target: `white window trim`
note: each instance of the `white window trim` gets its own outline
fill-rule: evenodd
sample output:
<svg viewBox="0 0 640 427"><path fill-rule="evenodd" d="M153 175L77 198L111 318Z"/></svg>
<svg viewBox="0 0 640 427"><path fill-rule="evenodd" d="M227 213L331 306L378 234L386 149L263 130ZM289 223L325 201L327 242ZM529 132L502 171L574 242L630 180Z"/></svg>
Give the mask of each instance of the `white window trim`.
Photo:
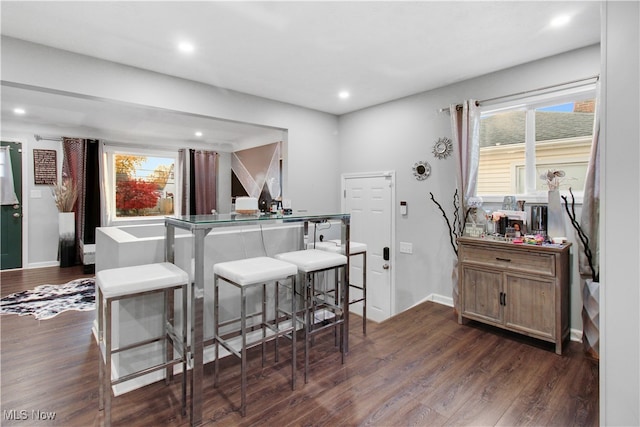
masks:
<svg viewBox="0 0 640 427"><path fill-rule="evenodd" d="M154 222L164 220L165 215L144 216L116 217L115 194L115 155L133 155L151 157L156 157L173 158L176 169L178 165L178 150L147 148L143 148L136 146L114 145L105 145L104 151L107 156L107 160L108 176L111 182L108 183L108 194L105 195L109 200L111 224L115 225L130 222ZM176 185L176 190L174 200L182 200L181 187ZM177 178L178 170L174 170ZM175 211L175 202L174 204L174 213Z"/></svg>
<svg viewBox="0 0 640 427"><path fill-rule="evenodd" d="M596 83L591 83L576 87L554 90L526 97L498 103L494 103L480 106L480 115L484 116L507 111L521 110L526 111L527 119L525 149L525 164L526 184L527 188L525 194L514 194L518 200L526 200L527 204L547 203L547 192L541 191L535 191L535 180L538 179L535 166L535 109L565 102L572 102L596 98ZM478 194L486 203L502 203L504 195L490 195ZM583 191L573 191L576 206L583 203ZM561 196L571 197L568 190L560 190Z"/></svg>

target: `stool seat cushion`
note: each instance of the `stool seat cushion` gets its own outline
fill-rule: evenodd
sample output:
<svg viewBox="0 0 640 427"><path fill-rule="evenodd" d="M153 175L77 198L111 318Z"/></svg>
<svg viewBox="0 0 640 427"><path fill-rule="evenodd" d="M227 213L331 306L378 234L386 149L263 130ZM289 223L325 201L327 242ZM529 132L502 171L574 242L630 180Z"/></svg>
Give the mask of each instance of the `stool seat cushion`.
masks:
<svg viewBox="0 0 640 427"><path fill-rule="evenodd" d="M331 268L342 266L347 264L347 259L344 255L316 249L308 249L306 250L296 251L278 254L274 256L280 260L286 261L297 265L298 269L306 273Z"/></svg>
<svg viewBox="0 0 640 427"><path fill-rule="evenodd" d="M229 280L241 286L250 285L286 278L297 274L298 269L294 264L276 259L267 257L250 258L214 264L214 273L219 276Z"/></svg>
<svg viewBox="0 0 640 427"><path fill-rule="evenodd" d="M317 249L336 253L340 253L341 249L341 241L338 239L334 240L330 240L321 242L309 243L307 245L309 249ZM367 251L367 245L363 243L356 242L350 241L349 248L349 255L359 254Z"/></svg>
<svg viewBox="0 0 640 427"><path fill-rule="evenodd" d="M172 263L164 262L158 263L109 269L100 271L96 274L96 284L102 291L105 298L109 298L150 291L186 284L190 281L187 273Z"/></svg>

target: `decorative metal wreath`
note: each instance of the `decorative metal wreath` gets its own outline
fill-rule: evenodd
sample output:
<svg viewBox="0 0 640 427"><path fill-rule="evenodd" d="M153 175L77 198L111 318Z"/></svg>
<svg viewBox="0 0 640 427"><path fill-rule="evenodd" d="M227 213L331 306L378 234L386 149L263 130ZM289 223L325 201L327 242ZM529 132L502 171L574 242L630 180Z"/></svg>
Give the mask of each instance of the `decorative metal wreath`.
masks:
<svg viewBox="0 0 640 427"><path fill-rule="evenodd" d="M434 156L439 159L444 159L452 154L453 149L453 145L451 139L445 137L443 138L439 138L437 142L434 144L433 151Z"/></svg>
<svg viewBox="0 0 640 427"><path fill-rule="evenodd" d="M412 170L413 168L413 173L416 179L420 181L424 180L429 177L429 176L431 172L431 167L428 162L424 161L419 161L414 164Z"/></svg>

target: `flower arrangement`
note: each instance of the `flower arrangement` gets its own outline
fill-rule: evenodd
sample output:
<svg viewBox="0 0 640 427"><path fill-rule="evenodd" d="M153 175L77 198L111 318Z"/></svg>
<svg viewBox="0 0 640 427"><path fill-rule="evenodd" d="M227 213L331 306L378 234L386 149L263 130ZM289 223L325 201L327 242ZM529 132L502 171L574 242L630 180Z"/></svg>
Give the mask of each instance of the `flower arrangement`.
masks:
<svg viewBox="0 0 640 427"><path fill-rule="evenodd" d="M59 212L73 212L77 198L77 189L70 178L63 178L62 180L51 187L52 194Z"/></svg>
<svg viewBox="0 0 640 427"><path fill-rule="evenodd" d="M563 178L565 177L565 172L561 170L548 170L547 173L540 175L540 179L546 182L550 191L558 190Z"/></svg>

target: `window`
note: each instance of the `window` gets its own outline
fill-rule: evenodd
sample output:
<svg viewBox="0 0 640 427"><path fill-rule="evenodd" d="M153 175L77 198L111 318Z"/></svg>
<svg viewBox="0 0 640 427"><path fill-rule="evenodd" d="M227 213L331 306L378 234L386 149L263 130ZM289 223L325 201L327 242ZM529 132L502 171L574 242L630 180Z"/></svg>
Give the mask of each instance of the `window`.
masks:
<svg viewBox="0 0 640 427"><path fill-rule="evenodd" d="M560 190L567 190L570 186L575 194L584 191L585 176L592 142L593 125L595 109L594 90L592 86L576 93L559 96L533 99L528 102L520 102L516 105L489 106L481 111L478 176L477 194L485 196L524 195L533 195L547 191L546 183L539 178L549 170L560 169L566 174L561 183Z"/></svg>
<svg viewBox="0 0 640 427"><path fill-rule="evenodd" d="M110 165L112 169L112 180L111 195L112 217L116 219L170 215L174 214L174 197L177 201L176 192L175 166L177 162L177 153L152 151L134 151L114 150L109 153Z"/></svg>

